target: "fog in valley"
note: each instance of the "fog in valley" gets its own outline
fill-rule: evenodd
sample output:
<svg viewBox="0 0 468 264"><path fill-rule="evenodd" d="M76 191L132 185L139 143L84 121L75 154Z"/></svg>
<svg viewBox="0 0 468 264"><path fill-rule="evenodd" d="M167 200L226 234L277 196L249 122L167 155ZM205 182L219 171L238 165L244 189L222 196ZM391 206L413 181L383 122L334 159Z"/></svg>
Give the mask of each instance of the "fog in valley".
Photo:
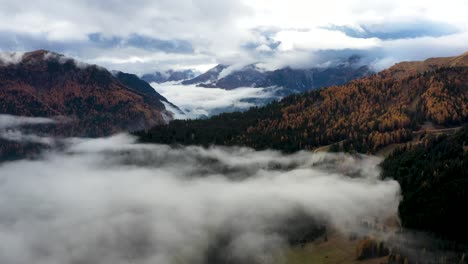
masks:
<svg viewBox="0 0 468 264"><path fill-rule="evenodd" d="M198 87L195 85L183 85L169 82L161 84L153 83L151 84L154 89L180 108L180 110L174 109L168 104L164 104L168 109L174 113L174 119L188 119L205 118L214 115L226 112L243 111L255 106L263 105L267 103L281 98L278 93L281 89L277 87L261 88L255 88L247 87L230 90L226 90L221 88L210 88Z"/></svg>
<svg viewBox="0 0 468 264"><path fill-rule="evenodd" d="M138 144L133 136L121 134L107 138L93 139L72 138L60 140L60 149L50 147L34 160L26 159L0 163L0 263L248 263L281 262L281 252L290 244L322 235L325 229L333 229L345 233L356 232L364 219L386 219L396 215L400 196L399 185L394 180L379 180L379 159L374 157L303 152L287 155L274 151L258 151L236 147L174 147L163 145ZM9 126L21 125L9 118Z"/></svg>

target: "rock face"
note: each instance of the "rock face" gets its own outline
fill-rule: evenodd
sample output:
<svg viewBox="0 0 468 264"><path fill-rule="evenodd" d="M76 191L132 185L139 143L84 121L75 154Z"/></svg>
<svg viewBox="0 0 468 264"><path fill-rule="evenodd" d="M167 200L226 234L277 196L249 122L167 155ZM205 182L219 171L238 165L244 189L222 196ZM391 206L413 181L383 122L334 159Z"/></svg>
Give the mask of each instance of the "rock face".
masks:
<svg viewBox="0 0 468 264"><path fill-rule="evenodd" d="M24 54L13 62L0 61L0 113L13 115L50 117L65 116L69 121L65 127L58 126L53 133L69 136L100 136L107 135L124 130L136 130L143 129L166 122L171 116L161 101L166 99L153 90L136 85L126 76L120 80L108 71L95 65L85 65L62 55L43 50L39 50Z"/></svg>

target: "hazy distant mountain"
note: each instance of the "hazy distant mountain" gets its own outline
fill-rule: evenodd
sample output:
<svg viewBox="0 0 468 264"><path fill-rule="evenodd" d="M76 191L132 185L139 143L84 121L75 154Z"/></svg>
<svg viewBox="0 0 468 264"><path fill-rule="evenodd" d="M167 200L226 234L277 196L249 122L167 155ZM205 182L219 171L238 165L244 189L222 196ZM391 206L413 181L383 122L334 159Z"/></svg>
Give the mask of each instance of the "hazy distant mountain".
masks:
<svg viewBox="0 0 468 264"><path fill-rule="evenodd" d="M141 79L149 83L154 82L159 83L166 82L167 80L167 75L163 73L159 72L155 72L153 73L145 74L141 76Z"/></svg>
<svg viewBox="0 0 468 264"><path fill-rule="evenodd" d="M268 73L265 82L257 84L257 87L279 86L295 92L300 92L336 85L344 84L351 80L365 76L373 72L366 66L356 67L339 65L338 66L327 68L317 68L301 70L297 69L285 68L273 71Z"/></svg>
<svg viewBox="0 0 468 264"><path fill-rule="evenodd" d="M153 82L157 83L161 83L173 81L179 81L191 79L196 77L199 73L193 70L189 69L185 70L178 71L170 70L163 72L157 72L145 74L141 77L141 79L149 83Z"/></svg>
<svg viewBox="0 0 468 264"><path fill-rule="evenodd" d="M64 116L73 121L68 122L68 128L63 131L54 131L60 134L87 136L96 136L107 135L124 130L134 130L147 128L154 125L164 123L171 119L171 113L167 111L164 104L167 100L142 81L136 81L133 75L120 73L115 76L105 69L94 65L86 65L59 54L43 50L25 53L14 61L0 60L0 113L24 116L38 116L47 117ZM13 57L4 53L5 57Z"/></svg>
<svg viewBox="0 0 468 264"><path fill-rule="evenodd" d="M265 72L258 68L254 65L248 65L240 70L234 71L230 73L224 77L219 79L218 78L212 78L213 81L207 83L206 81L200 84L198 84L202 87L213 88L215 87L227 89L229 90L241 87L254 87L266 81L267 75ZM218 77L220 72L219 69L223 70L227 68L225 65L218 65L215 71L210 71L214 73L218 73L217 77ZM213 73L212 76L216 76Z"/></svg>
<svg viewBox="0 0 468 264"><path fill-rule="evenodd" d="M348 60L329 67L325 67L305 69L293 69L288 67L271 71L265 71L253 65L248 65L239 70L234 70L225 76L219 78L221 72L225 70L229 70L227 65L218 65L205 73L193 79L182 82L182 84L196 84L202 87L212 88L216 87L230 90L242 87L265 87L276 86L285 88L283 93L287 94L297 92L311 90L334 85L341 85L351 80L365 76L373 72L365 65L360 65L360 57L356 56L351 56Z"/></svg>
<svg viewBox="0 0 468 264"><path fill-rule="evenodd" d="M183 81L182 84L187 85L195 84L208 83L212 83L217 81L220 73L229 66L226 65L220 64L202 74L192 79Z"/></svg>

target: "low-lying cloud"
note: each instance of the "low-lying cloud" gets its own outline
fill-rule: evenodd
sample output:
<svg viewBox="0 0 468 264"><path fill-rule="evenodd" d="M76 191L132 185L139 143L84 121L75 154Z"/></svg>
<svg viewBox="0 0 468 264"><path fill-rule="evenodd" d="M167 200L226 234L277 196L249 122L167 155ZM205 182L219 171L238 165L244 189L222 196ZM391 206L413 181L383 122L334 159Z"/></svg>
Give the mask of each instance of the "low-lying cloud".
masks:
<svg viewBox="0 0 468 264"><path fill-rule="evenodd" d="M13 128L22 126L27 125L50 124L55 122L56 121L50 118L38 117L33 117L17 116L5 114L0 114L0 129Z"/></svg>
<svg viewBox="0 0 468 264"><path fill-rule="evenodd" d="M3 65L17 64L17 63L21 62L22 59L24 54L23 52L0 52L0 66Z"/></svg>
<svg viewBox="0 0 468 264"><path fill-rule="evenodd" d="M121 134L109 138L93 139L68 139L66 148L60 151L49 151L37 160L22 160L0 164L0 263L118 263L273 263L281 261L281 251L298 231L290 230L304 224L317 230L324 226L345 232L354 231L361 221L366 218L379 219L395 216L400 197L398 182L379 179L378 158L340 154L315 154L304 152L288 155L273 151L255 151L250 149L216 147L208 148L137 144L132 136Z"/></svg>
<svg viewBox="0 0 468 264"><path fill-rule="evenodd" d="M48 145L53 143L53 138L48 137L40 136L23 131L25 127L29 127L34 126L51 124L56 123L56 120L50 118L38 117L33 117L17 116L4 114L0 114L0 139L11 141L20 142L30 142L44 144Z"/></svg>
<svg viewBox="0 0 468 264"><path fill-rule="evenodd" d="M219 88L208 88L198 87L194 85L185 85L165 83L161 84L151 83L156 91L183 110L185 114L181 114L175 111L175 119L190 119L204 117L226 112L245 110L251 107L279 98L275 93L278 88L253 88L249 87L243 88L239 88L232 90L227 90Z"/></svg>

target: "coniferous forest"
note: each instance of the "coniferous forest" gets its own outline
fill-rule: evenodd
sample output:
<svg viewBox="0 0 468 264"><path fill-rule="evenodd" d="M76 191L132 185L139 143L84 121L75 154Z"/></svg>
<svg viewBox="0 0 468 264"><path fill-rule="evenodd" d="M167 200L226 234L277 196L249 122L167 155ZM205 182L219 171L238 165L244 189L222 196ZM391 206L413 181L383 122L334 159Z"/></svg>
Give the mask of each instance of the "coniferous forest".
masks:
<svg viewBox="0 0 468 264"><path fill-rule="evenodd" d="M454 135L427 136L419 145L409 145L397 149L381 163L384 178L394 178L399 182L402 190L403 199L399 206L399 213L403 226L410 228L429 231L445 239L455 240L468 244L467 229L468 216L465 211L468 200L468 125Z"/></svg>

